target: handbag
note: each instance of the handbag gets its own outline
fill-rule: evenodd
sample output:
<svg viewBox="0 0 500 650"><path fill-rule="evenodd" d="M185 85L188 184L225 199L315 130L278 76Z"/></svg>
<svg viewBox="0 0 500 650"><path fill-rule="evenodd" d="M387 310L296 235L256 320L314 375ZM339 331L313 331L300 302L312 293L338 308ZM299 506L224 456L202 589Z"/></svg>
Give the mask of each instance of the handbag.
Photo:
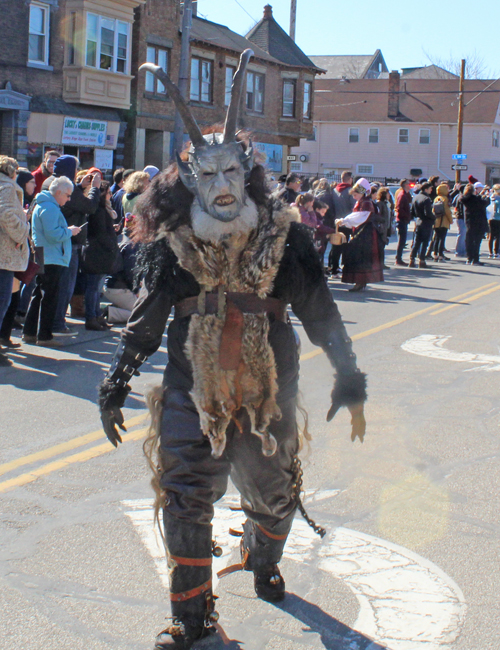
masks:
<svg viewBox="0 0 500 650"><path fill-rule="evenodd" d="M346 235L343 233L339 233L338 230L338 226L336 223L335 228L336 232L329 235L329 240L332 245L333 246L337 246L345 244L347 240Z"/></svg>
<svg viewBox="0 0 500 650"><path fill-rule="evenodd" d="M30 249L30 254L27 268L23 271L14 272L14 277L26 285L30 284L35 276L44 273L44 252L43 247L36 247L30 236L28 238Z"/></svg>

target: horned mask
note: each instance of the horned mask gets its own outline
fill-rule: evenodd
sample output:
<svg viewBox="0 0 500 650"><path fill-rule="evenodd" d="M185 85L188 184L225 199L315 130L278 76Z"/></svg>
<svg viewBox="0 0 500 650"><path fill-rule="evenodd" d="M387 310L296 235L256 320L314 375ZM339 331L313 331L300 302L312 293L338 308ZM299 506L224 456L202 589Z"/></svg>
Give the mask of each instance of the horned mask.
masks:
<svg viewBox="0 0 500 650"><path fill-rule="evenodd" d="M182 161L177 151L176 154L180 178L184 184L197 198L202 210L218 221L227 223L233 221L240 213L245 203L245 181L254 165L252 143L245 150L242 144L236 141L236 134L238 115L247 63L254 53L249 48L242 53L237 71L234 77L231 92L231 100L227 112L223 133L212 134L203 136L186 102L177 87L163 69L151 63L142 64L140 70L151 72L163 83L181 116L191 141L188 162Z"/></svg>

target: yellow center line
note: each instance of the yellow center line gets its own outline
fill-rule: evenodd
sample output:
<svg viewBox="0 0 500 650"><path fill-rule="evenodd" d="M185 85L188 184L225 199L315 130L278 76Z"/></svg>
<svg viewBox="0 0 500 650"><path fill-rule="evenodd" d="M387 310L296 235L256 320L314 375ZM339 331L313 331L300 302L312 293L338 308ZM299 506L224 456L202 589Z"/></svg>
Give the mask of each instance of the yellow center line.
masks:
<svg viewBox="0 0 500 650"><path fill-rule="evenodd" d="M74 449L105 437L104 430L100 429L46 449L14 460L0 465L0 476L22 466L50 458L57 455ZM124 423L127 428L134 426L143 422L149 414L144 412L139 415L132 418Z"/></svg>
<svg viewBox="0 0 500 650"><path fill-rule="evenodd" d="M436 304L432 304L431 306L394 320L371 329L352 336L352 340L356 341L406 322L426 313L430 312L436 308ZM459 295L446 302L457 301L471 294L482 290L496 283L490 283ZM300 360L303 361L308 360L324 353L322 349L317 349L308 353L301 355Z"/></svg>
<svg viewBox="0 0 500 650"><path fill-rule="evenodd" d="M457 304L450 305L434 312L430 315L437 315L454 308L458 307L462 305L467 305L471 302L476 300L482 297L490 294L496 291L500 290L500 284L490 289L482 292L471 297L464 301L461 301Z"/></svg>
<svg viewBox="0 0 500 650"><path fill-rule="evenodd" d="M115 449L108 440L106 443L94 446L94 447L46 464L27 473L22 474L16 477L0 483L0 493L8 491L8 490L28 484L40 477L74 464L84 462L90 459L98 457ZM147 428L122 435L123 442L131 440L138 440L145 436Z"/></svg>
<svg viewBox="0 0 500 650"><path fill-rule="evenodd" d="M0 483L0 493L35 481L38 477L46 475L70 465L92 459L114 450L115 449L108 441L102 444L52 462L26 473ZM101 429L50 448L10 462L0 466L0 475L27 464L46 459L102 438L104 434ZM396 326L429 312L436 308L435 304L353 336L351 340L355 341ZM483 292L483 290L497 283L490 283L459 295L450 300L457 301L472 294L477 294L466 301L471 302L500 289L500 284ZM145 434L146 428L122 435L123 442L141 439ZM144 421L149 414L143 413L125 422L126 427L131 427ZM300 356L302 362L324 353L322 349L318 349ZM450 305L441 310L444 311L457 305Z"/></svg>

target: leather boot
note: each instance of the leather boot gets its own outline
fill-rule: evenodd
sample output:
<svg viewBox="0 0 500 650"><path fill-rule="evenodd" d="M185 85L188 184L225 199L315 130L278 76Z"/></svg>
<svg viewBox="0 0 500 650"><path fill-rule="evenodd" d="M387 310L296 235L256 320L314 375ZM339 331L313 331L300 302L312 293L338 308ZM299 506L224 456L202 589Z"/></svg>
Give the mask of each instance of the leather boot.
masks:
<svg viewBox="0 0 500 650"><path fill-rule="evenodd" d="M241 545L242 560L243 568L254 573L254 588L258 597L269 602L281 602L285 597L285 582L278 568L278 563L281 559L283 551L293 519L294 513L290 513L287 518L278 522L269 530L247 519L244 525L244 534Z"/></svg>
<svg viewBox="0 0 500 650"><path fill-rule="evenodd" d="M189 650L195 642L217 632L214 626L219 616L214 610L214 598L212 594L212 525L193 524L176 518L164 512L165 535L167 546L170 583L170 595L172 615L172 623L156 637L155 650Z"/></svg>
<svg viewBox="0 0 500 650"><path fill-rule="evenodd" d="M84 299L84 295L76 294L72 296L70 303L70 318L80 318L85 316Z"/></svg>

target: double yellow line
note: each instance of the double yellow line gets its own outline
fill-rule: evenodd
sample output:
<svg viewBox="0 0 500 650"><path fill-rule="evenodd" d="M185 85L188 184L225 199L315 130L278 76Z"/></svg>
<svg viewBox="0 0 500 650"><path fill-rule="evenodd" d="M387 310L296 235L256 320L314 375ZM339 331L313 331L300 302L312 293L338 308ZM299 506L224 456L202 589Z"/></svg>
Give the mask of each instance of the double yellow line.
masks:
<svg viewBox="0 0 500 650"><path fill-rule="evenodd" d="M77 463L84 462L114 450L111 442L107 441L101 444L43 465L26 473L0 483L0 493L28 484L43 476ZM438 306L436 311L436 304L352 336L353 341L359 340L401 324L425 314L437 315L454 308L464 305L500 290L500 283L492 282L457 296L445 302L453 303L444 307ZM43 450L0 465L0 476L24 466L53 458L59 455L97 441L104 438L103 429L95 431ZM123 442L131 440L138 440L144 437L147 428L142 428L138 430L124 434L122 438ZM124 423L127 429L143 423L149 414L143 412ZM301 361L305 361L324 353L320 348L301 356Z"/></svg>

